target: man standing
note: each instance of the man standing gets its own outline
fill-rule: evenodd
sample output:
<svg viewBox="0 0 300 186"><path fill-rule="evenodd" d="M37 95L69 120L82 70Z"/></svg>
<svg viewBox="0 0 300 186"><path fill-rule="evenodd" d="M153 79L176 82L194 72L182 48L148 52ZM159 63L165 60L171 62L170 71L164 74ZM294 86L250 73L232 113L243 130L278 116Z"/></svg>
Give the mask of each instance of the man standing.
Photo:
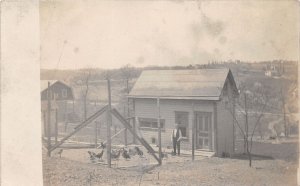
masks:
<svg viewBox="0 0 300 186"><path fill-rule="evenodd" d="M182 138L182 134L178 124L175 124L175 127L177 128L173 129L171 139L173 143L174 155L176 155L176 149L177 147L178 157L180 154L180 142Z"/></svg>

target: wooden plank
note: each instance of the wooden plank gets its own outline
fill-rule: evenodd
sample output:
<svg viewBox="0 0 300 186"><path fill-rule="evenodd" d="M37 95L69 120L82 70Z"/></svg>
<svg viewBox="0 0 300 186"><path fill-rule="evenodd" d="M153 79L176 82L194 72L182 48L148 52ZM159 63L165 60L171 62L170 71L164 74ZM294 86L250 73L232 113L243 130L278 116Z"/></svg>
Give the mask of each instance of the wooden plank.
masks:
<svg viewBox="0 0 300 186"><path fill-rule="evenodd" d="M111 135L111 139L115 138L117 136L125 130L125 128L122 129L112 136ZM107 140L106 140L101 143L105 144L107 143ZM102 146L100 145L98 146L96 147L99 148Z"/></svg>
<svg viewBox="0 0 300 186"><path fill-rule="evenodd" d="M109 166L110 168L111 166L111 133L110 129L111 130L112 121L111 108L112 110L111 105L111 93L110 80L108 76L107 80L108 92L108 108L106 112L107 116L106 114L107 124L107 162Z"/></svg>

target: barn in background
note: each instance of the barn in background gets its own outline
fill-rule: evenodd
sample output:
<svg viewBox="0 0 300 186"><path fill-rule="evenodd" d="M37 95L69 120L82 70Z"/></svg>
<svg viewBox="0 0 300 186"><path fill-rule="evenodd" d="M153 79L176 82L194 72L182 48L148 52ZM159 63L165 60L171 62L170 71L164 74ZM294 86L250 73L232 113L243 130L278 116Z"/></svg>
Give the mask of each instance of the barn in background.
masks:
<svg viewBox="0 0 300 186"><path fill-rule="evenodd" d="M175 127L175 123L179 124L183 136L182 149L188 150L192 149L192 132L194 126L195 138L195 146L197 151L209 151L219 156L226 154L232 154L234 151L235 135L234 122L234 110L235 100L239 94L234 78L230 69L198 69L196 70L155 70L143 71L130 93L129 96L133 103L134 112L137 123L137 129L148 142L154 144L158 144L158 115L160 115L161 131L161 142L163 147L172 146L171 139L171 135L172 131Z"/></svg>
<svg viewBox="0 0 300 186"><path fill-rule="evenodd" d="M73 104L74 99L72 88L65 83L62 82L57 80L41 80L41 101L42 121L43 125L42 126L43 130L43 134L45 134L45 127L44 122L45 124L47 120L48 100L48 82L50 82L50 86L51 108L51 134L53 137L54 131L55 122L68 122L70 113L73 113L74 108L68 108L68 105L72 105L72 104L68 104L68 102L72 102Z"/></svg>

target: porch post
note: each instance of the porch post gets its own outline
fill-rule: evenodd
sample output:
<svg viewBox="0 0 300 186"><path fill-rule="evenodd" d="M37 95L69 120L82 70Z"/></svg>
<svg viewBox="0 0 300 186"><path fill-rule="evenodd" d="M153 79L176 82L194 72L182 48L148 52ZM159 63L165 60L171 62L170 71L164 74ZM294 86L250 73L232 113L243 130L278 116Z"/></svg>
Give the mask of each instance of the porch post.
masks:
<svg viewBox="0 0 300 186"><path fill-rule="evenodd" d="M157 100L158 114L157 123L158 121L158 138L159 154L159 163L161 166L162 162L162 157L161 142L161 130L160 115L160 100L158 96Z"/></svg>
<svg viewBox="0 0 300 186"><path fill-rule="evenodd" d="M194 160L195 143L195 121L196 121L195 119L194 102L192 104L192 160Z"/></svg>
<svg viewBox="0 0 300 186"><path fill-rule="evenodd" d="M217 130L218 132L217 127L217 103L215 102L214 101L213 106L214 114L213 112L214 118L214 134L215 132L214 141L215 139L214 148L215 152L218 153L218 134Z"/></svg>

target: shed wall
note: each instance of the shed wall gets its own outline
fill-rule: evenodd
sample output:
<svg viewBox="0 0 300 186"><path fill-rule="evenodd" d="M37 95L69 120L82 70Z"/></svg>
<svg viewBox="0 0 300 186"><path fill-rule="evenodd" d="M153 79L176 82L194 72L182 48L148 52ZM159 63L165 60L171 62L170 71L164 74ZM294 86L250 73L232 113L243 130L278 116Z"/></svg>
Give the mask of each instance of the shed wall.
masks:
<svg viewBox="0 0 300 186"><path fill-rule="evenodd" d="M204 112L213 112L213 102L205 101L180 100L160 100L160 113L161 119L165 119L165 130L163 130L161 134L162 146L166 147L168 146L172 147L171 138L171 133L175 126L175 111L181 111L188 112L188 126L189 136L187 140L182 141L181 145L182 149L191 150L192 135L193 117L193 111ZM135 116L145 118L157 118L158 114L157 99L135 99ZM140 130L144 138L151 144L151 138L156 138L156 144L158 144L158 131L150 131ZM137 130L139 129L139 125L137 123ZM194 104L194 110L193 107L193 102ZM214 123L214 121L211 122ZM212 119L213 121L213 116Z"/></svg>
<svg viewBox="0 0 300 186"><path fill-rule="evenodd" d="M233 119L232 115L229 111L227 107L229 105L226 105L224 101L221 101L217 103L217 132L218 136L217 143L217 156L221 157L223 152L231 154L235 153L234 152L234 143L233 124Z"/></svg>

